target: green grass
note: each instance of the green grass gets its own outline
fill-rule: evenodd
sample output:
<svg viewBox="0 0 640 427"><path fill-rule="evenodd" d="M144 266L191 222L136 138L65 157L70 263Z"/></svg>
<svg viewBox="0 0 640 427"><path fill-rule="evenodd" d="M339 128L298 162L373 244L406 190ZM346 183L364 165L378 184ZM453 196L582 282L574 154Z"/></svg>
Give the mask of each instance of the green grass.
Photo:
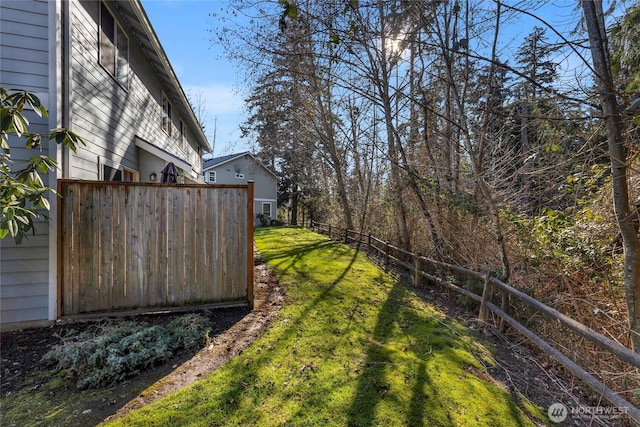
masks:
<svg viewBox="0 0 640 427"><path fill-rule="evenodd" d="M197 383L108 425L181 426L255 425L266 426L524 426L533 425L526 413L531 413L530 405L518 406L502 388L482 379L486 364L492 364L490 351L478 343L465 328L428 305L408 288L392 279L355 250L302 229L290 228L263 228L256 230L256 245L278 275L286 290L287 302L266 333L238 357Z"/></svg>

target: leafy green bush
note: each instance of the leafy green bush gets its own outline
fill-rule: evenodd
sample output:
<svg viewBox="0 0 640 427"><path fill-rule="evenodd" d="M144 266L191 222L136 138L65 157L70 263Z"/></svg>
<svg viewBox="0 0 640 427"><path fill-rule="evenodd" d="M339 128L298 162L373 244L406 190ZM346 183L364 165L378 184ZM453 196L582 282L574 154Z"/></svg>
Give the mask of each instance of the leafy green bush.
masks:
<svg viewBox="0 0 640 427"><path fill-rule="evenodd" d="M7 91L0 86L0 240L10 235L19 244L29 231L35 233L34 220L40 218L48 219L45 213L50 209L49 193L57 195L54 189L44 185L43 177L58 166L53 158L42 154L42 139L51 140L68 147L74 152L79 144L86 145L85 141L78 135L65 128L54 129L48 134L33 133L29 131L30 123L27 117L31 113L24 113L25 108L40 117L48 117L48 112L36 95L20 90ZM10 137L22 141L26 150L36 150L40 153L31 156L27 163L16 169L11 157Z"/></svg>
<svg viewBox="0 0 640 427"><path fill-rule="evenodd" d="M270 216L262 213L260 214L258 214L257 217L259 221L262 226L268 226L270 222Z"/></svg>
<svg viewBox="0 0 640 427"><path fill-rule="evenodd" d="M82 332L72 331L61 337L63 344L54 346L43 357L44 361L57 362L57 369L63 371L71 378L75 380L78 388L94 388L116 383L139 373L143 370L168 360L180 349L195 350L204 343L211 329L207 325L209 321L205 316L197 314L187 314L173 320L165 327L157 325L149 327L147 323L127 322L117 325L106 325L93 332Z"/></svg>

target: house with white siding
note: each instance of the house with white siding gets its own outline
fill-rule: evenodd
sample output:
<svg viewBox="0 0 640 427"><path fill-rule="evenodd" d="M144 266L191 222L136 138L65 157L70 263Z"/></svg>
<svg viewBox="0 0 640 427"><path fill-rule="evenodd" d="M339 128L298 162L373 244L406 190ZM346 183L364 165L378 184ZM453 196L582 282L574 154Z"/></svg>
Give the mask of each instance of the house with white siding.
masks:
<svg viewBox="0 0 640 427"><path fill-rule="evenodd" d="M270 220L277 220L277 176L249 152L243 152L204 160L203 171L205 182L212 184L244 184L250 181L254 181L254 212L256 216L256 225L260 225L259 215L262 215Z"/></svg>
<svg viewBox="0 0 640 427"><path fill-rule="evenodd" d="M71 129L86 141L75 153L54 143L44 147L44 154L57 160L59 168L48 176L48 185L55 188L57 179L102 180L160 182L162 169L171 162L178 168L179 182L204 183L201 155L212 150L139 0L1 0L0 5L0 87L24 90L37 94L49 112L48 118L30 117L30 131L46 133L50 129L64 127ZM3 330L43 324L55 319L57 303L56 198L51 196L50 221L37 224L37 234L17 245L10 239L0 240L0 325ZM10 154L16 166L35 153L24 149L24 142L14 138Z"/></svg>

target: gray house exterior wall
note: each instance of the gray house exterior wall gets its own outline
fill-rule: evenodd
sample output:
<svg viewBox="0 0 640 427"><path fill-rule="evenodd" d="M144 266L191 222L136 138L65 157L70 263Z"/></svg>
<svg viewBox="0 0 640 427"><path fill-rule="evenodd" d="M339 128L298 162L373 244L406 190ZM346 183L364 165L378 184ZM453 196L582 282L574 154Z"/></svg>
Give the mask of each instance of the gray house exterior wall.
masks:
<svg viewBox="0 0 640 427"><path fill-rule="evenodd" d="M32 113L30 117L30 131L46 132L56 127L68 127L85 139L87 145L73 154L53 144L44 147L44 152L58 161L59 169L49 175L48 185L55 188L57 178L100 180L102 165L130 170L135 180L148 181L153 172L159 181L161 169L170 161L174 161L189 182L203 182L201 154L209 150L209 146L173 72L138 0L104 2L128 38L129 85L124 87L100 64L99 39L101 2L93 0L1 0L0 5L0 86L6 89L23 89L36 93L49 111L49 118L40 119ZM37 234L18 246L9 238L0 240L0 326L3 330L41 324L55 319L57 306L56 199L51 197L50 223L37 223ZM173 132L170 137L162 128L162 100L164 92L173 106ZM16 167L35 153L24 149L24 142L12 139L11 155ZM185 139L180 137L181 121L187 130Z"/></svg>
<svg viewBox="0 0 640 427"><path fill-rule="evenodd" d="M0 4L0 86L6 89L20 88L37 94L50 113L49 118L42 118L26 111L25 114L30 122L30 132L46 132L55 126L56 118L56 109L52 107L51 100L56 98L56 88L50 79L56 71L51 65L51 57L56 55L51 50L50 36L55 34L55 27L51 28L49 17L55 10L55 4L50 4L46 0L30 2L2 0ZM50 240L50 230L47 224L37 222L36 227L37 234L18 246L9 238L0 241L0 326L15 322L28 322L49 318ZM24 148L24 144L18 144L10 149L14 168L19 168L21 163L29 159L34 153ZM55 147L51 152L47 144L43 144L43 154L56 157Z"/></svg>
<svg viewBox="0 0 640 427"><path fill-rule="evenodd" d="M277 178L274 173L261 164L258 160L249 153L246 152L212 159L205 161L203 167L205 182L213 184L245 184L250 180L254 181L254 211L256 216L262 212L266 204L270 205L269 216L272 219L277 219ZM214 183L209 178L209 172L214 170L216 178Z"/></svg>

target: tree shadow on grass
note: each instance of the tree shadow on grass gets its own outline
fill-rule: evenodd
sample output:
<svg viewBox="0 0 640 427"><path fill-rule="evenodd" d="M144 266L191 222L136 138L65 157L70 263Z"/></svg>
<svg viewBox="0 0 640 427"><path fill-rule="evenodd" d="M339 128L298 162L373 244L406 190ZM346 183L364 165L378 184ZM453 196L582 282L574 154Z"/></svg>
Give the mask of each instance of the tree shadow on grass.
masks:
<svg viewBox="0 0 640 427"><path fill-rule="evenodd" d="M471 381L470 374L459 369L439 372L439 367L462 366L469 362L470 356L458 349L465 344L437 318L419 313L409 304L414 296L404 285L397 283L390 286L381 272L379 276L384 292L372 297L351 298L338 286L353 268L359 253L332 241L307 240L291 249L261 251L270 264L293 275L294 280L306 281L309 257L328 257L324 250L335 251L343 260L331 275L314 289L307 300L298 301L296 310L282 311L282 318L239 358L235 358L211 380L204 381L149 408L142 408L147 421L157 424L247 425L278 424L283 425L337 423L331 416L341 417L340 425L363 426L387 424L388 410L397 410L405 421L402 425L421 426L453 425L456 405L487 389L486 385ZM330 349L339 345L351 345L358 348L358 356L339 361L345 365L325 371L320 363L333 363ZM357 310L360 303L379 308L370 312L366 325L356 318L338 327L331 320L344 315L346 310ZM368 331L363 339L344 337L357 322ZM523 424L518 408L513 403L511 425ZM333 343L320 342L314 328L324 328L324 339ZM451 399L451 390L441 384L459 389L455 402ZM409 391L409 398L397 391L403 387ZM345 373L332 378L325 375L334 372ZM406 349L399 350L398 343L406 341ZM272 411L266 407L278 404L278 410ZM329 355L329 360L321 360L319 355ZM332 415L330 407L335 407L338 412ZM281 418L266 420L265 416Z"/></svg>
<svg viewBox="0 0 640 427"><path fill-rule="evenodd" d="M403 302L409 291L402 283L395 283L381 309L373 333L373 340L366 351L366 359L361 369L355 394L348 413L348 426L361 427L385 424L385 415L381 407L386 406L385 411L395 408L406 414L406 425L419 427L426 426L446 426L459 424L452 417L454 411L465 411L456 406L470 400L479 398L480 393L487 393L491 386L488 382L479 382L469 376L447 377L452 372L439 372L434 368L443 366L438 360L446 360L446 366L466 367L470 362L457 350L465 347L457 337L434 318L428 319L407 308ZM404 375L404 387L411 387L411 398L403 403L395 394L391 375ZM528 421L513 402L508 402L509 425L525 425ZM480 401L480 408L468 407L485 412L476 416L480 419L492 410L505 410L504 404L500 408L490 407L495 403L487 402L485 408ZM400 349L387 346L387 342L398 342L397 333L402 334L400 340L408 345ZM416 356L408 360L400 354ZM451 402L454 393L458 396L457 401ZM430 329L425 334L425 322ZM452 393L450 387L460 390ZM483 425L480 420L476 425ZM396 381L396 395L398 385Z"/></svg>
<svg viewBox="0 0 640 427"><path fill-rule="evenodd" d="M331 240L323 240L276 253L271 253L267 256L263 251L263 256L268 259L269 264L278 269L280 275L293 269L298 276L305 277L304 267L298 267L298 263L303 263L305 258L313 255L317 251L324 250L336 251L336 257L349 253L350 257L345 266L337 271L328 285L318 285L323 287L316 297L305 303L301 312L287 322L288 326L277 332L277 337L271 345L277 348L290 349L295 348L297 338L301 331L301 322L321 303L329 298L331 293L342 281L351 270L360 253ZM239 409L242 402L242 397L252 388L258 387L268 394L268 389L274 385L267 382L260 382L260 374L262 369L273 364L274 353L266 352L262 353L259 349L260 357L250 358L244 363L237 360L232 360L226 377L231 386L222 394L214 400L207 398L200 400L198 390L200 385L196 384L195 388L188 399L198 399L198 405L203 405L206 412L211 411L228 414L234 413ZM250 419L241 420L242 424L260 423L259 414L253 413Z"/></svg>

